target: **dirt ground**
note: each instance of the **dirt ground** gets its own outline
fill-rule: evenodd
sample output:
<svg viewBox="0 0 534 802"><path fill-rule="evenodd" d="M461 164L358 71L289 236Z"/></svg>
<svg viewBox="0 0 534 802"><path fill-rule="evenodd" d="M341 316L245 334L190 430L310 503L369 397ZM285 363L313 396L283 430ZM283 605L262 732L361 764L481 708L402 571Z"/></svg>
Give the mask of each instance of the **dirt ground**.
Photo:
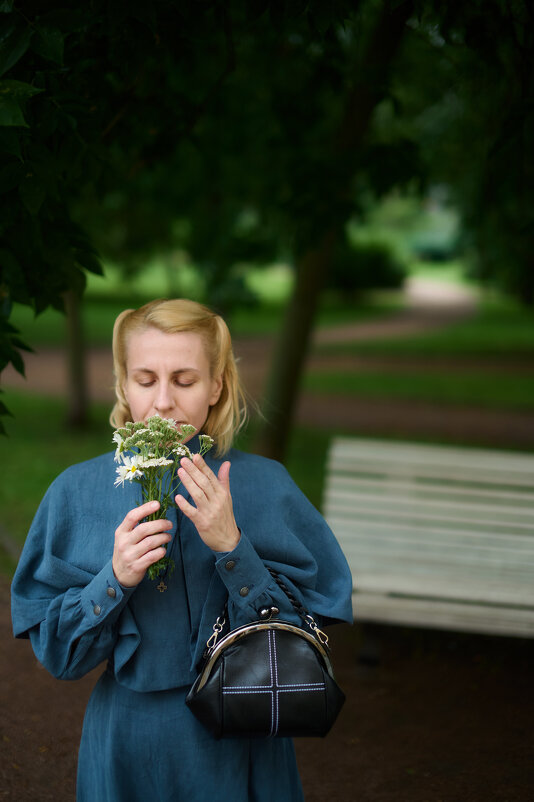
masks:
<svg viewBox="0 0 534 802"><path fill-rule="evenodd" d="M298 739L298 759L307 802L530 802L534 799L534 694L533 689L534 641L399 628L355 625L332 628L331 637L337 678L348 698L335 728L326 739ZM0 802L74 802L76 762L84 708L100 670L77 682L59 682L38 665L27 641L15 641L11 634L8 581L0 577ZM358 432L437 437L442 440L509 447L534 447L533 415L493 411L347 399L328 399L308 394L301 399L298 416L301 423L320 423L327 408L329 419ZM422 289L416 296L410 312L385 326L370 322L350 331L356 336L390 336L446 324L456 316L470 313L469 299L452 299L450 304L432 304ZM66 380L61 353L52 351L27 357L27 386L43 392L60 393ZM257 395L264 379L269 346L268 342L236 343L248 389ZM111 366L108 352L92 352L89 367L92 398L110 398ZM347 338L347 328L341 327L326 334L332 340ZM4 384L17 386L21 380L6 371Z"/></svg>
<svg viewBox="0 0 534 802"><path fill-rule="evenodd" d="M327 739L298 739L297 752L307 802L532 802L534 795L534 744L533 740L534 696L532 688L534 641L465 635L373 626L367 628L342 626L331 628L336 675L347 696L346 705ZM75 683L55 680L37 664L28 641L16 641L11 637L8 584L0 581L0 694L2 709L0 724L0 799L9 802L74 802L76 762L84 708L100 670Z"/></svg>

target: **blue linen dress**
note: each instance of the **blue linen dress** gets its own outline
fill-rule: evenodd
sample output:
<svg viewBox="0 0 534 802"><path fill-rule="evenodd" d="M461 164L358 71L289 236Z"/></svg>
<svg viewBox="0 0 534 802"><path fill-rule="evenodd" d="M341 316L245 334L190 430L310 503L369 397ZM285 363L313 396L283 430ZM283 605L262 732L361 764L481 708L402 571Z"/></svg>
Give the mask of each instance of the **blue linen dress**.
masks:
<svg viewBox="0 0 534 802"><path fill-rule="evenodd" d="M78 679L106 659L107 666L92 694L85 715L78 764L77 802L210 801L214 798L243 802L299 802L302 793L291 739L214 739L189 711L184 702L214 623L227 601L231 627L257 619L260 607L276 604L283 619L299 622L290 602L274 582L265 566L273 567L320 624L352 620L351 598L352 582L347 563L329 527L278 462L232 450L224 457L231 460L231 488L235 517L241 532L240 542L230 554L214 552L202 542L193 524L176 509L168 513L177 520L169 550L177 566L173 574L165 579L166 592L158 592L157 583L146 578L135 588L122 588L111 569L115 529L140 500L140 488L133 483L115 489L115 465L112 452L68 469L51 484L35 516L12 585L12 617L15 637L29 637L38 660L57 678ZM204 458L216 473L223 460L208 456ZM189 445L193 451L198 450L196 437Z"/></svg>

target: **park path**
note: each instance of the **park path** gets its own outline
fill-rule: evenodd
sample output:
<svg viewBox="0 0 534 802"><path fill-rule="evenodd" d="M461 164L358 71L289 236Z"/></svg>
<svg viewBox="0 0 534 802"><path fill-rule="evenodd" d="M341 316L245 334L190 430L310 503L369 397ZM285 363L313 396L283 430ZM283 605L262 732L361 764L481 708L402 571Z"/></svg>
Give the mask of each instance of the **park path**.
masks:
<svg viewBox="0 0 534 802"><path fill-rule="evenodd" d="M433 438L446 441L515 448L534 448L534 416L531 412L486 409L425 403L406 400L372 399L326 395L306 391L301 394L297 409L297 422L302 425L321 427L332 420L338 428L366 435ZM359 355L331 356L319 350L321 345L402 337L439 330L473 314L477 299L473 290L441 281L414 278L407 282L405 307L385 318L339 325L316 330L306 369L346 371L378 370L396 373L413 369L432 371L461 370L494 371L517 374L534 372L533 364L511 365L507 361L490 364L459 363L431 358L384 358ZM52 396L65 396L67 391L67 369L64 351L60 348L43 348L25 357L26 380L9 367L2 374L3 387L22 388ZM245 386L255 400L261 399L274 343L273 337L236 338L234 344ZM111 404L114 398L111 354L108 348L89 349L87 367L89 391L92 400Z"/></svg>

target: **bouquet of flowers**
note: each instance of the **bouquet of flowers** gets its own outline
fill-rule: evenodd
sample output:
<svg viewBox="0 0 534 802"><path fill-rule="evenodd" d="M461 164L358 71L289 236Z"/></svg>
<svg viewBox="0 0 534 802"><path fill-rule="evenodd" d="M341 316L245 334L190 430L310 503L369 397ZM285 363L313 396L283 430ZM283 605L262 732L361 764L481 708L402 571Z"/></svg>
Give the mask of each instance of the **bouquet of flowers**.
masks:
<svg viewBox="0 0 534 802"><path fill-rule="evenodd" d="M135 481L141 485L143 503L155 500L160 501L160 508L146 520L154 520L166 518L169 506L177 507L173 499L181 482L176 476L180 460L184 457L192 458L193 455L183 441L197 431L191 424L183 424L177 428L174 420L154 415L145 421L128 422L114 432L113 441L116 445L115 461L119 463L115 486L124 486L124 481ZM156 579L162 571L172 573L176 564L167 555L148 568L149 579ZM214 440L207 435L200 435L200 455L206 453L213 446Z"/></svg>

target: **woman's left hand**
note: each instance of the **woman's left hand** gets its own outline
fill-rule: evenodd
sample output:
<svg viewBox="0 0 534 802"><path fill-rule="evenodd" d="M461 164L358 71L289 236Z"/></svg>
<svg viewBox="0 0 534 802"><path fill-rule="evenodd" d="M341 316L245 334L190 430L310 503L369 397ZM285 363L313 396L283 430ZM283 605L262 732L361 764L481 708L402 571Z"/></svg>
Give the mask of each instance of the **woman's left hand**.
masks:
<svg viewBox="0 0 534 802"><path fill-rule="evenodd" d="M192 460L185 458L181 460L177 475L189 493L196 506L191 505L180 493L176 495L175 500L179 508L194 524L202 540L214 551L231 551L238 545L240 534L234 517L229 478L230 462L226 461L221 465L217 477L199 454L194 454Z"/></svg>

